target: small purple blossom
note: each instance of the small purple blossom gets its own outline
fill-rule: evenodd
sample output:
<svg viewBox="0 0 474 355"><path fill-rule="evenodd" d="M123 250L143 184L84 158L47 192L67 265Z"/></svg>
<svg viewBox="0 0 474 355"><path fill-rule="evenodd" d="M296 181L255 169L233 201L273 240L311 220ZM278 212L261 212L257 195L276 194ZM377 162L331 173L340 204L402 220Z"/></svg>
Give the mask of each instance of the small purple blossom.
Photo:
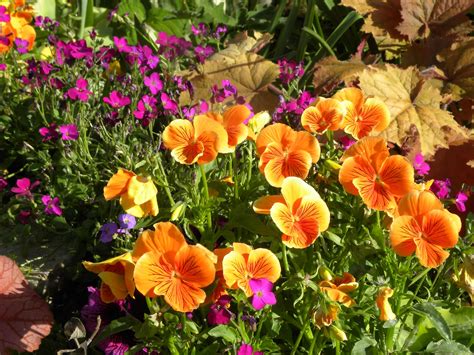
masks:
<svg viewBox="0 0 474 355"><path fill-rule="evenodd" d="M339 140L339 142L344 150L345 150L349 149L352 145L356 143L356 140L355 140L350 137L346 135L346 136L341 137Z"/></svg>
<svg viewBox="0 0 474 355"><path fill-rule="evenodd" d="M415 157L413 165L418 175L422 176L427 175L430 170L430 165L425 162L424 157L421 153L420 153L415 156Z"/></svg>
<svg viewBox="0 0 474 355"><path fill-rule="evenodd" d="M114 36L113 39L114 44L118 51L121 53L125 52L126 53L130 52L131 49L129 45L128 44L127 39L124 37L118 37Z"/></svg>
<svg viewBox="0 0 474 355"><path fill-rule="evenodd" d="M276 304L276 299L275 294L272 292L273 284L268 280L264 278L262 279L251 279L249 282L250 287L253 292L252 302L252 306L257 310L261 310L267 305L272 305Z"/></svg>
<svg viewBox="0 0 474 355"><path fill-rule="evenodd" d="M51 140L56 140L59 138L59 134L57 130L57 124L53 123L52 123L47 127L41 127L39 130L40 135L44 138L42 140L43 142Z"/></svg>
<svg viewBox="0 0 474 355"><path fill-rule="evenodd" d="M112 223L105 223L105 224L101 226L100 231L101 232L99 240L103 243L108 243L112 241L113 240L113 236L118 232L118 227L116 223L110 222Z"/></svg>
<svg viewBox="0 0 474 355"><path fill-rule="evenodd" d="M449 179L444 179L446 180L435 180L431 186L431 191L432 191L439 197L437 198L444 199L449 197L450 191L451 183Z"/></svg>
<svg viewBox="0 0 474 355"><path fill-rule="evenodd" d="M0 63L0 71L6 71L7 69L7 64L4 63Z"/></svg>
<svg viewBox="0 0 474 355"><path fill-rule="evenodd" d="M208 313L207 318L209 325L213 325L228 324L231 320L234 315L229 309L230 303L232 299L229 295L223 295L218 299L216 303L212 304Z"/></svg>
<svg viewBox="0 0 474 355"><path fill-rule="evenodd" d="M8 185L8 184L7 180L3 177L0 177L0 192L4 190Z"/></svg>
<svg viewBox="0 0 474 355"><path fill-rule="evenodd" d="M153 97L148 95L144 95L139 101L137 105L137 109L133 113L136 118L141 121L142 126L147 127L151 121L156 118L158 114L157 107L157 99Z"/></svg>
<svg viewBox="0 0 474 355"><path fill-rule="evenodd" d="M144 79L144 85L149 88L152 94L155 95L163 89L163 84L158 73L154 72L149 76L145 76Z"/></svg>
<svg viewBox="0 0 474 355"><path fill-rule="evenodd" d="M69 89L67 93L68 97L73 100L79 100L83 102L87 101L90 95L92 95L92 92L88 90L88 83L86 79L80 78L76 80L76 87L72 88Z"/></svg>
<svg viewBox="0 0 474 355"><path fill-rule="evenodd" d="M192 43L182 38L177 37L173 35L169 35L165 32L158 32L156 43L160 45L158 53L163 55L166 59L172 60L179 56L184 55L188 49L192 47Z"/></svg>
<svg viewBox="0 0 474 355"><path fill-rule="evenodd" d="M45 205L45 209L44 211L46 214L59 216L62 215L62 210L59 205L60 201L58 197L53 198L49 195L43 195L41 199L43 204Z"/></svg>
<svg viewBox="0 0 474 355"><path fill-rule="evenodd" d="M18 53L22 54L26 54L28 51L29 42L26 40L20 38L16 38L14 41Z"/></svg>
<svg viewBox="0 0 474 355"><path fill-rule="evenodd" d="M205 36L208 34L209 30L209 29L206 24L202 23L199 23L197 27L192 24L191 27L191 32L197 37L201 36Z"/></svg>
<svg viewBox="0 0 474 355"><path fill-rule="evenodd" d="M204 63L205 59L206 59L211 56L215 52L213 47L209 45L203 46L202 46L199 45L194 48L194 52L199 63Z"/></svg>
<svg viewBox="0 0 474 355"><path fill-rule="evenodd" d="M79 136L79 133L76 125L74 124L65 124L67 125L62 125L59 127L59 131L61 134L61 139L64 140L77 140Z"/></svg>
<svg viewBox="0 0 474 355"><path fill-rule="evenodd" d="M304 66L302 61L298 63L292 60L288 60L285 58L278 60L278 63L280 71L279 77L283 84L288 84L292 81L303 76L304 72Z"/></svg>
<svg viewBox="0 0 474 355"><path fill-rule="evenodd" d="M250 344L242 343L238 350L237 355L263 355L263 352L258 351L254 351L252 346Z"/></svg>
<svg viewBox="0 0 474 355"><path fill-rule="evenodd" d="M217 39L219 39L227 33L227 27L224 25L218 25L215 32L214 33L214 37Z"/></svg>
<svg viewBox="0 0 474 355"><path fill-rule="evenodd" d="M296 99L291 99L288 101L285 100L283 96L280 96L280 104L275 110L273 114L273 121L276 122L280 121L283 117L288 115L299 120L301 115L306 108L314 101L314 98L309 92L305 91Z"/></svg>
<svg viewBox="0 0 474 355"><path fill-rule="evenodd" d="M459 191L456 197L455 202L456 208L457 208L459 212L465 212L466 210L465 202L468 200L468 195L461 191Z"/></svg>
<svg viewBox="0 0 474 355"><path fill-rule="evenodd" d="M121 229L118 231L122 233L126 231L135 227L136 223L136 218L133 216L129 214L120 214L118 217L119 225Z"/></svg>
<svg viewBox="0 0 474 355"><path fill-rule="evenodd" d="M27 225L25 224L29 224L30 220L31 215L32 217L32 212L27 210L20 210L19 214L17 216L18 221L22 224Z"/></svg>
<svg viewBox="0 0 474 355"><path fill-rule="evenodd" d="M6 7L2 5L1 7L0 5L0 22L10 22L10 16L8 12Z"/></svg>
<svg viewBox="0 0 474 355"><path fill-rule="evenodd" d="M114 90L110 93L108 97L104 97L102 100L113 108L120 108L129 105L131 102L130 98L121 94L120 92Z"/></svg>
<svg viewBox="0 0 474 355"><path fill-rule="evenodd" d="M11 192L15 193L18 196L24 196L31 199L32 197L31 191L40 184L40 181L36 181L32 184L29 178L21 178L16 181L16 186L11 189Z"/></svg>
<svg viewBox="0 0 474 355"><path fill-rule="evenodd" d="M178 104L168 96L169 95L163 92L164 93L161 93L161 101L164 109L168 111L169 111L170 114L177 114L178 112Z"/></svg>

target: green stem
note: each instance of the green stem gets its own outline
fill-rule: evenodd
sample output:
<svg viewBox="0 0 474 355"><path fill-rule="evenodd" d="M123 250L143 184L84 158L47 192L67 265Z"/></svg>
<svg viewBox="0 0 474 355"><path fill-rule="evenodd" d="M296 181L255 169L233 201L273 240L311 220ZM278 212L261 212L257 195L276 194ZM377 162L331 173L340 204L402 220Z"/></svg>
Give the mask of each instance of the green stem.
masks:
<svg viewBox="0 0 474 355"><path fill-rule="evenodd" d="M207 214L207 226L209 230L209 233L212 229L212 220L211 211L207 208L209 208L209 199L210 201L209 195L208 184L206 176L203 165L201 163L199 166L201 174L203 185L204 192L206 204Z"/></svg>
<svg viewBox="0 0 474 355"><path fill-rule="evenodd" d="M153 314L154 312L154 308L152 299L149 297L145 297L146 303L148 308L150 312L150 314Z"/></svg>
<svg viewBox="0 0 474 355"><path fill-rule="evenodd" d="M300 332L294 345L292 350L291 355L294 355L296 352L298 348L306 329L309 325L311 318L309 317L308 316Z"/></svg>
<svg viewBox="0 0 474 355"><path fill-rule="evenodd" d="M310 347L308 354L314 354L314 349L318 340L319 340L319 336L320 332L317 332L314 336L312 341Z"/></svg>
<svg viewBox="0 0 474 355"><path fill-rule="evenodd" d="M175 205L175 202L172 196L169 188L169 184L167 179L166 174L161 161L161 157L158 155L157 159L158 161L159 169L163 178L164 182L165 182L165 186L163 186L165 190L167 196L170 202L171 206L171 207Z"/></svg>
<svg viewBox="0 0 474 355"><path fill-rule="evenodd" d="M231 174L234 184L234 196L237 201L239 198L239 191L238 182L236 174L237 170L237 161L235 149L234 152L232 154L232 159L231 166L232 176Z"/></svg>
<svg viewBox="0 0 474 355"><path fill-rule="evenodd" d="M290 272L289 267L287 253L286 245L283 242L282 245L282 249L283 263L286 274L289 275Z"/></svg>

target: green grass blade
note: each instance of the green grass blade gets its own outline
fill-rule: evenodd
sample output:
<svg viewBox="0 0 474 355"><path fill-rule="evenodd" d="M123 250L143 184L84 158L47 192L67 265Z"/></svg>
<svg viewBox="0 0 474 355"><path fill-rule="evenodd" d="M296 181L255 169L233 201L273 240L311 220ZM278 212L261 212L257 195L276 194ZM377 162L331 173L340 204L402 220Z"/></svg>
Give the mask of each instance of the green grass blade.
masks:
<svg viewBox="0 0 474 355"><path fill-rule="evenodd" d="M304 31L308 33L314 37L328 53L335 56L335 53L331 47L325 39L323 38L316 32L311 29L304 27L303 30Z"/></svg>

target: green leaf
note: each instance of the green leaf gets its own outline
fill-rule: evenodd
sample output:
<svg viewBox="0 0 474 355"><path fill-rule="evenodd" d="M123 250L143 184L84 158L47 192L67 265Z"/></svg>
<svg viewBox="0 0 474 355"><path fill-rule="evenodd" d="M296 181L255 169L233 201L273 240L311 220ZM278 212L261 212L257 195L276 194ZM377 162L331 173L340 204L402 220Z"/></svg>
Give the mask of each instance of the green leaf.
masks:
<svg viewBox="0 0 474 355"><path fill-rule="evenodd" d="M235 343L236 342L238 338L238 334L236 330L226 325L220 325L216 327L209 330L208 334L213 337L219 338L223 338L226 341L231 343Z"/></svg>
<svg viewBox="0 0 474 355"><path fill-rule="evenodd" d="M164 9L160 8L153 8L147 13L146 23L156 31L159 32L165 32L178 36L184 36L187 24L187 20L182 18L178 18L172 13Z"/></svg>
<svg viewBox="0 0 474 355"><path fill-rule="evenodd" d="M108 325L104 329L92 342L91 346L97 345L98 343L114 334L127 330L132 329L133 327L142 324L137 320L126 316L114 320Z"/></svg>
<svg viewBox="0 0 474 355"><path fill-rule="evenodd" d="M36 0L36 1L34 5L35 15L38 16L48 17L52 19L56 19L56 0Z"/></svg>
<svg viewBox="0 0 474 355"><path fill-rule="evenodd" d="M371 347L375 347L377 345L377 341L370 337L363 337L363 338L355 343L354 346L351 351L351 355L365 355L366 353L366 349Z"/></svg>
<svg viewBox="0 0 474 355"><path fill-rule="evenodd" d="M433 304L429 303L421 303L416 305L412 308L420 313L428 317L441 336L446 340L452 339L452 332L448 325L446 321L443 317L434 306Z"/></svg>
<svg viewBox="0 0 474 355"><path fill-rule="evenodd" d="M427 347L426 350L427 353L438 354L446 354L467 355L472 354L470 350L465 346L453 340L445 341L447 340L441 340L437 342L430 342Z"/></svg>
<svg viewBox="0 0 474 355"><path fill-rule="evenodd" d="M139 22L143 22L146 18L146 10L144 6L140 0L122 0L120 3L119 7L118 12L119 15L123 16L128 13L131 16L135 16Z"/></svg>

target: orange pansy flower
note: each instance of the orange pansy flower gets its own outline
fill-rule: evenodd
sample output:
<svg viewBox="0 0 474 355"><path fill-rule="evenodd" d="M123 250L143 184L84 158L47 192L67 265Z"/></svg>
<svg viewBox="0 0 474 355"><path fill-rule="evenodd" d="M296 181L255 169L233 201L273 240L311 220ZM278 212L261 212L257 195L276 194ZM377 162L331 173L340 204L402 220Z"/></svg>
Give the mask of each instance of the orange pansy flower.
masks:
<svg viewBox="0 0 474 355"><path fill-rule="evenodd" d="M189 312L195 309L205 301L206 295L202 288L209 286L215 279L215 265L216 259L213 253L200 245L188 245L182 234L176 226L169 222L161 222L154 225L155 231L148 230L142 233L137 240L132 254L134 259L137 259L134 274L136 287L140 293L149 297L164 296L165 301L175 310L181 312Z"/></svg>
<svg viewBox="0 0 474 355"><path fill-rule="evenodd" d="M355 139L360 139L372 133L378 133L387 128L390 122L390 113L384 102L375 98L365 98L361 90L357 88L352 87L342 89L335 94L332 98L341 102L345 107L345 113L341 125L345 132L351 134Z"/></svg>
<svg viewBox="0 0 474 355"><path fill-rule="evenodd" d="M87 261L83 261L83 266L89 271L97 274L101 278L100 295L103 302L108 303L118 300L122 300L129 296L134 297L135 285L133 279L134 263L130 253L127 253L101 262L95 263Z"/></svg>
<svg viewBox="0 0 474 355"><path fill-rule="evenodd" d="M124 169L119 169L117 173L113 175L104 188L104 196L106 200L120 198L120 203L126 212L127 213L139 218L150 215L155 216L158 214L157 193L156 187L150 177L137 176L135 173Z"/></svg>
<svg viewBox="0 0 474 355"><path fill-rule="evenodd" d="M398 205L398 216L393 220L390 231L390 238L393 249L398 255L405 256L409 256L415 252L420 262L423 266L432 268L437 267L443 263L450 254L443 248L451 248L455 246L458 240L458 235L461 228L461 222L458 216L451 213L444 209L442 204L432 192L414 190L401 199Z"/></svg>
<svg viewBox="0 0 474 355"><path fill-rule="evenodd" d="M338 130L344 115L345 108L340 101L333 99L320 97L314 106L310 106L303 111L301 118L301 122L304 129L310 132L322 134L328 129L333 131Z"/></svg>
<svg viewBox="0 0 474 355"><path fill-rule="evenodd" d="M257 154L260 155L259 168L266 178L270 185L277 187L281 187L284 179L289 176L295 176L304 179L307 177L312 164L316 163L320 157L320 147L318 141L310 133L302 131L296 132L290 127L284 124L277 123L264 128L257 137L256 143L257 149Z"/></svg>
<svg viewBox="0 0 474 355"><path fill-rule="evenodd" d="M379 319L383 321L395 320L397 318L395 314L392 310L391 306L388 300L389 298L393 296L394 291L391 288L387 287L382 287L379 292L376 299L376 303L378 310L379 308L380 314Z"/></svg>
<svg viewBox="0 0 474 355"><path fill-rule="evenodd" d="M227 145L228 146L225 152L231 152L235 150L235 147L246 139L248 135L248 128L243 122L251 115L251 111L244 105L236 105L229 108L224 111L223 115L217 113L209 112L205 115L218 122L223 126L227 133L228 137Z"/></svg>
<svg viewBox="0 0 474 355"><path fill-rule="evenodd" d="M324 280L319 283L319 286L322 291L325 292L332 301L340 303L347 307L349 307L355 304L355 301L347 294L353 291L358 288L358 284L355 280L354 276L349 273L345 272L343 277L337 277L332 280Z"/></svg>
<svg viewBox="0 0 474 355"><path fill-rule="evenodd" d="M293 177L289 177L283 180L281 191L282 195L274 195L261 197L255 202L253 207L255 212L262 214L270 214L272 219L282 233L282 240L285 245L295 248L305 248L313 244L321 232L325 231L329 227L330 217L329 209L314 188L299 178Z"/></svg>
<svg viewBox="0 0 474 355"><path fill-rule="evenodd" d="M194 117L193 122L183 119L177 119L173 121L167 126L163 132L163 142L166 148L171 150L171 154L175 160L182 164L190 165L195 163L204 164L211 162L216 158L218 153L224 153L228 152L228 136L226 131L222 125L206 115L199 115Z"/></svg>
<svg viewBox="0 0 474 355"><path fill-rule="evenodd" d="M222 265L224 278L228 287L234 289L239 288L244 291L247 297L253 296L253 292L250 287L249 282L252 279L262 279L264 278L273 283L279 279L281 272L281 268L278 259L270 250L261 248L257 249L252 249L252 247L242 243L233 243L233 250L224 256Z"/></svg>
<svg viewBox="0 0 474 355"><path fill-rule="evenodd" d="M330 326L337 319L340 308L335 304L329 304L326 311L320 307L317 309L313 315L313 320L315 324L318 328L319 329Z"/></svg>
<svg viewBox="0 0 474 355"><path fill-rule="evenodd" d="M217 281L216 286L210 296L208 301L214 303L218 301L220 297L227 294L226 288L226 283L223 272L223 258L234 249L230 247L222 248L214 249L213 253L217 256L216 271L216 279Z"/></svg>
<svg viewBox="0 0 474 355"><path fill-rule="evenodd" d="M392 206L397 198L402 197L412 189L414 185L414 169L408 160L404 157L399 155L389 156L385 141L381 138L371 137L366 137L355 144L349 149L343 157L343 163L339 173L339 181L347 192L356 195L360 195L366 205L370 208L378 210L386 210Z"/></svg>

